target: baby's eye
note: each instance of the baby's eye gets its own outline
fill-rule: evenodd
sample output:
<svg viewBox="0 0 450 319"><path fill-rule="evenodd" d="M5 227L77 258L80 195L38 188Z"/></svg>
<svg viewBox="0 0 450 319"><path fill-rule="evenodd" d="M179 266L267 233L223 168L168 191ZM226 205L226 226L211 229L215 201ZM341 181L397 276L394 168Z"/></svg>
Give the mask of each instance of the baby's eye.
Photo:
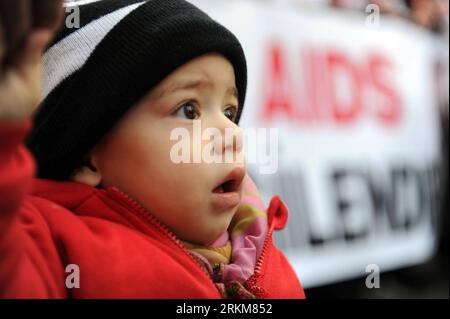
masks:
<svg viewBox="0 0 450 319"><path fill-rule="evenodd" d="M200 113L192 102L187 102L182 105L175 111L174 115L180 118L192 120L194 120L200 117Z"/></svg>
<svg viewBox="0 0 450 319"><path fill-rule="evenodd" d="M237 112L237 107L233 106L228 106L224 111L224 115L229 119L234 122L236 120Z"/></svg>

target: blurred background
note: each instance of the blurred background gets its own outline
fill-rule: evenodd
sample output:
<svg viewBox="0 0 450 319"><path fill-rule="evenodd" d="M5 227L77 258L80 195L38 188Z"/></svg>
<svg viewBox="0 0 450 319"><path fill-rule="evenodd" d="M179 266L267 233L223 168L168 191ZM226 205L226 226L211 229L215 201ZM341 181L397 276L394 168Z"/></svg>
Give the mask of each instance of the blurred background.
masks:
<svg viewBox="0 0 450 319"><path fill-rule="evenodd" d="M289 222L286 230L275 235L277 244L287 255L305 288L307 298L449 298L448 259L448 96L449 2L439 0L191 0L197 5L232 30L243 44L247 57L249 73L249 88L241 125L245 129L267 128L265 137L261 131L257 140L246 140L246 147L261 155L248 163L250 174L258 186L267 205L273 194L279 194L289 207ZM276 128L277 143L272 143L269 134L270 128Z"/></svg>
<svg viewBox="0 0 450 319"><path fill-rule="evenodd" d="M258 155L255 160L248 162L249 173L256 182L266 204L274 194L279 194L289 207L289 222L286 230L275 234L276 243L286 254L303 284L308 298L449 298L448 257L448 211L449 25L449 2L442 0L190 0L233 31L242 43L247 56L249 86L241 126L250 132L258 129L256 140L248 138L246 147Z"/></svg>

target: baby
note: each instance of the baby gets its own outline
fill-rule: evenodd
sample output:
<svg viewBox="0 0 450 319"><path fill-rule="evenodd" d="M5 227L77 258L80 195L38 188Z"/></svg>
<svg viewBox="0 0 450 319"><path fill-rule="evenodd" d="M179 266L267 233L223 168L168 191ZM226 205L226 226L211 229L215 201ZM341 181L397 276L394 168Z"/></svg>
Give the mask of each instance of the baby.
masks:
<svg viewBox="0 0 450 319"><path fill-rule="evenodd" d="M273 244L272 231L284 228L287 218L287 209L278 197L273 197L268 208L264 208L255 185L247 175L243 161L195 161L179 163L173 159L173 132L181 128L189 132L188 150L205 149L210 141L193 139L194 122L199 121L202 131L215 127L223 136L228 129L236 132L234 138L217 140L210 151L219 159L230 153L235 160L242 157L242 144L238 126L246 93L246 63L242 48L235 36L196 7L183 0L107 0L80 6L80 29L62 28L40 60L40 56L59 20L58 13L43 27L35 22L56 9L36 10L29 1L28 10L35 13L21 45L13 49L6 37L0 41L2 65L0 88L0 297L79 298L303 298L304 294L298 279L285 257ZM9 35L6 13L15 11L11 2L9 6L1 5L0 26ZM40 69L43 64L44 96L30 123L33 106L41 99ZM23 145L24 139L37 164L37 178L32 179L35 162Z"/></svg>

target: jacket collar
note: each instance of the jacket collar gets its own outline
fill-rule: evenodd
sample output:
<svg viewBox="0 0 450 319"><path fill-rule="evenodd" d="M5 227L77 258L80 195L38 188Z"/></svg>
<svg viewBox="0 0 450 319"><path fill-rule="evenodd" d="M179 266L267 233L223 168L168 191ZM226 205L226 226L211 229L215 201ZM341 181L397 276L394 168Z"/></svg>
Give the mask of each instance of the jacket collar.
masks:
<svg viewBox="0 0 450 319"><path fill-rule="evenodd" d="M84 184L73 182L66 182L35 178L32 183L30 195L41 197L45 198L66 208L73 211L90 197L104 191Z"/></svg>

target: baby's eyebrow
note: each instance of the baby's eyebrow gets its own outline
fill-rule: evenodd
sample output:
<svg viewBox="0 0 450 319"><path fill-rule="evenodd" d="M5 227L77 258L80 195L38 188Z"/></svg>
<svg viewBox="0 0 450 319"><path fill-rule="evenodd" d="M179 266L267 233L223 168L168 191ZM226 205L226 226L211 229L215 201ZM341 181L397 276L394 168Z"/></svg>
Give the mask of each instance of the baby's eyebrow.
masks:
<svg viewBox="0 0 450 319"><path fill-rule="evenodd" d="M192 79L194 80L180 81L175 83L165 89L163 89L157 98L160 98L167 94L177 92L175 91L183 90L187 90L194 89L202 87L211 87L213 86L211 82L206 79ZM231 86L227 88L226 94L234 97L238 100L238 94L237 90L235 86Z"/></svg>
<svg viewBox="0 0 450 319"><path fill-rule="evenodd" d="M211 86L211 83L205 79L191 79L193 80L179 81L174 83L161 91L157 98L160 98L168 94L173 93L180 90L188 90L206 86Z"/></svg>
<svg viewBox="0 0 450 319"><path fill-rule="evenodd" d="M230 95L234 97L238 100L238 92L236 87L234 86L230 87L227 90L227 95Z"/></svg>

